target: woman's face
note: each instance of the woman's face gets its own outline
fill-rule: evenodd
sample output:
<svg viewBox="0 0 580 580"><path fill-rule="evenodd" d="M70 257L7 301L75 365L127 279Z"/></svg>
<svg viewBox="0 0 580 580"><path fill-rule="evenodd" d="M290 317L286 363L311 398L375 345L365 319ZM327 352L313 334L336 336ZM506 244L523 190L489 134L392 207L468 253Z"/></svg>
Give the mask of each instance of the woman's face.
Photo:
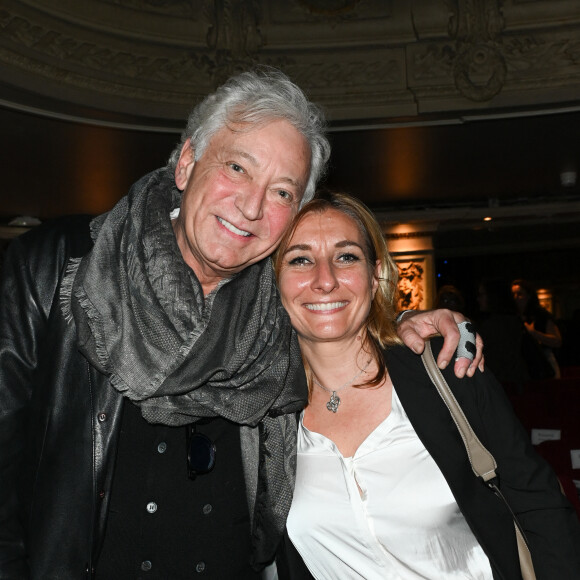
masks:
<svg viewBox="0 0 580 580"><path fill-rule="evenodd" d="M378 285L375 272L369 268L362 236L356 223L342 212L329 208L322 213L314 212L307 214L297 226L282 257L278 279L283 303L288 313L301 341L322 342L346 340L355 338L365 323Z"/></svg>
<svg viewBox="0 0 580 580"><path fill-rule="evenodd" d="M528 302L528 294L526 290L522 286L518 285L512 285L512 291L513 297L519 312L523 313L525 309Z"/></svg>

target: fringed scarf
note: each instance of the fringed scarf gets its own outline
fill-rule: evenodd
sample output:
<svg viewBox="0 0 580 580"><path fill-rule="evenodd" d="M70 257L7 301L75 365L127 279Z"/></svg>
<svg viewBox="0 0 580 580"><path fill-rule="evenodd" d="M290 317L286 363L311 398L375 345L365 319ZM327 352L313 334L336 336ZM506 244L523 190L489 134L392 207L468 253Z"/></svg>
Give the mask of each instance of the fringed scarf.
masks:
<svg viewBox="0 0 580 580"><path fill-rule="evenodd" d="M199 281L181 256L169 217L171 210L179 205L180 194L169 171L162 169L143 177L110 212L93 220L90 228L95 247L85 257L69 266L61 295L65 314L75 322L80 350L91 364L107 375L115 388L140 407L143 416L148 422L177 426L193 422L199 418L220 416L243 426L258 427L260 454L256 508L253 519L254 561L258 567L272 556L273 543L283 529L292 494L295 447L295 435L281 415L293 413L307 404L307 390L297 339L280 301L270 260L263 260L247 268L228 281L223 282L205 299ZM245 457L251 452L247 449L241 449Z"/></svg>

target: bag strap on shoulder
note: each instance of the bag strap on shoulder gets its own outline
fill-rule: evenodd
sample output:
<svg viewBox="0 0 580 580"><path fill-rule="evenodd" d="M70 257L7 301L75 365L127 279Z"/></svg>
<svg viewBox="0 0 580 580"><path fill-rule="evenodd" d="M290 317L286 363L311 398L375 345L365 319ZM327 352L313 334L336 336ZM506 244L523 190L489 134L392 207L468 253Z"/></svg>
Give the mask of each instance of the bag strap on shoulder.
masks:
<svg viewBox="0 0 580 580"><path fill-rule="evenodd" d="M421 357L426 370L429 376L449 410L461 436L473 471L505 504L509 510L513 518L515 528L520 566L523 580L536 580L530 551L523 531L516 517L497 484L497 464L493 456L481 442L476 435L436 363L433 354L430 341L426 341L424 351Z"/></svg>

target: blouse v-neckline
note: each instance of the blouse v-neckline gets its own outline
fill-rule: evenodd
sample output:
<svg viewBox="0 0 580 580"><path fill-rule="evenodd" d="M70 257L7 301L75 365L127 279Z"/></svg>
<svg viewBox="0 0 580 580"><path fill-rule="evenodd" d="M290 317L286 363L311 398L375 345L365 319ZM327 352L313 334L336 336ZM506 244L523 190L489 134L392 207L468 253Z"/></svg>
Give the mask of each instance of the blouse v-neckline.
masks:
<svg viewBox="0 0 580 580"><path fill-rule="evenodd" d="M304 409L300 415L300 429L308 444L320 449L321 447L337 454L345 460L354 460L374 451L380 443L381 440L385 438L400 421L401 415L404 412L393 385L392 391L391 404L391 410L387 416L373 429L361 443L353 454L349 456L344 456L332 439L316 431L310 430L304 424Z"/></svg>

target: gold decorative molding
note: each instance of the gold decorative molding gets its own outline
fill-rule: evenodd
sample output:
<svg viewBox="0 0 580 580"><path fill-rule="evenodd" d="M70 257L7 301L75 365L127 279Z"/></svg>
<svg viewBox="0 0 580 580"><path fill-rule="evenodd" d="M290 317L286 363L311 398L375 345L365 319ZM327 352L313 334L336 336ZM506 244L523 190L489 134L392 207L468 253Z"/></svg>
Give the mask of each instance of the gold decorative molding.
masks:
<svg viewBox="0 0 580 580"><path fill-rule="evenodd" d="M492 111L514 107L553 106L580 100L580 4L572 0L396 0L204 0L194 4L188 0L95 0L88 4L74 0L4 0L0 9L0 82L12 92L22 91L22 99L14 99L14 106L25 105L30 95L95 110L95 115L130 114L144 119L181 121L191 106L228 76L259 62L282 68L326 109L331 122L360 122L437 112L455 115L468 110Z"/></svg>
<svg viewBox="0 0 580 580"><path fill-rule="evenodd" d="M94 42L82 37L82 29L76 36L53 28L46 27L25 17L0 9L0 32L3 46L10 49L4 51L4 59L10 64L23 64L27 62L37 61L41 66L35 67L36 71L46 69L47 76L51 74L61 80L74 82L79 75L67 75L68 71L84 70L84 76L89 77L91 70L95 76L119 77L127 80L134 79L140 82L149 81L164 83L176 83L189 84L204 66L201 54L186 54L183 49L178 49L173 56L154 54L154 49L150 48L146 53L144 44L135 42L133 46L122 48L103 42ZM108 37L103 37L99 40L106 41ZM10 61L11 52L14 56Z"/></svg>

